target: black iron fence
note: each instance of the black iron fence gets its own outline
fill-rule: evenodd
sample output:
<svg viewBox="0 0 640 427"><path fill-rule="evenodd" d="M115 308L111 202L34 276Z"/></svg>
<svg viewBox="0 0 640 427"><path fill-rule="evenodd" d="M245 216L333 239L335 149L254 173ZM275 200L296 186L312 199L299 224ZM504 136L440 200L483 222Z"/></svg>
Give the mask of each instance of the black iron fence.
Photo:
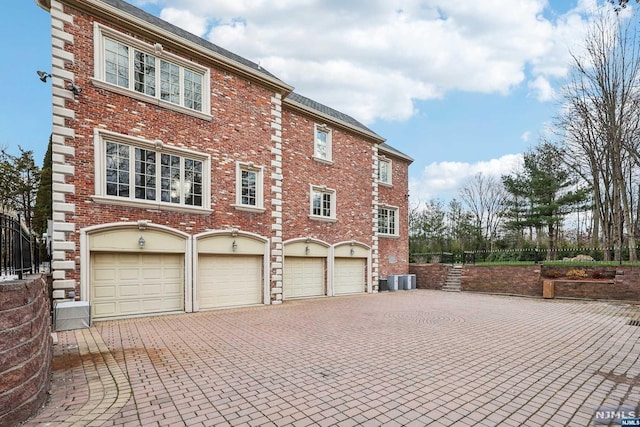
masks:
<svg viewBox="0 0 640 427"><path fill-rule="evenodd" d="M617 258L619 262L626 262L631 260L629 249L625 248L619 251L620 256L616 257L616 250L612 248L596 248L574 247L573 248L541 249L512 249L440 252L410 253L410 262L415 263L469 264L484 263L501 263L535 264L547 261L612 261ZM636 251L636 259L640 259L640 247Z"/></svg>
<svg viewBox="0 0 640 427"><path fill-rule="evenodd" d="M40 263L39 259L40 257L39 250L35 236L28 230L20 220L18 216L12 213L0 211L0 279L8 279L15 278L22 279L24 274L35 273Z"/></svg>

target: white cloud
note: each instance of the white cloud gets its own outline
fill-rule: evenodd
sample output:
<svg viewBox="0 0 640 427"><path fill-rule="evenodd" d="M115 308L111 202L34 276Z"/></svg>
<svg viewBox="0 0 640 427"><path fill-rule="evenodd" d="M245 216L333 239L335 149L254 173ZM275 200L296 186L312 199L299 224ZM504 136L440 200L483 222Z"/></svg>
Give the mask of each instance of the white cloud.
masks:
<svg viewBox="0 0 640 427"><path fill-rule="evenodd" d="M538 76L534 81L530 81L528 85L531 92L534 97L541 102L551 101L556 98L556 94L554 89L551 85L548 79L542 76Z"/></svg>
<svg viewBox="0 0 640 427"><path fill-rule="evenodd" d="M546 99L551 93L548 79L566 75L568 54L565 40L577 40L584 29L584 11L596 0L581 0L579 7L551 20L544 17L547 0L503 0L452 2L448 0L373 0L365 2L343 2L312 0L156 0L163 8L161 17L240 55L259 63L303 94L351 115L368 124L378 119L406 120L416 113L413 101L440 98L450 91L462 91L506 94L526 81L532 72L532 86L539 99Z"/></svg>
<svg viewBox="0 0 640 427"><path fill-rule="evenodd" d="M531 132L529 131L525 131L520 137L522 141L527 142L529 141L531 136Z"/></svg>
<svg viewBox="0 0 640 427"><path fill-rule="evenodd" d="M447 201L453 198L458 198L458 192L466 182L473 178L476 174L481 173L486 176L494 176L499 179L502 175L510 174L523 164L523 154L509 154L496 159L474 163L458 162L442 162L432 163L426 166L418 179L411 179L409 185L412 204L436 198Z"/></svg>
<svg viewBox="0 0 640 427"><path fill-rule="evenodd" d="M204 36L207 30L207 19L204 17L195 15L195 14L187 10L181 10L173 8L165 8L161 11L160 18L177 26L200 37Z"/></svg>

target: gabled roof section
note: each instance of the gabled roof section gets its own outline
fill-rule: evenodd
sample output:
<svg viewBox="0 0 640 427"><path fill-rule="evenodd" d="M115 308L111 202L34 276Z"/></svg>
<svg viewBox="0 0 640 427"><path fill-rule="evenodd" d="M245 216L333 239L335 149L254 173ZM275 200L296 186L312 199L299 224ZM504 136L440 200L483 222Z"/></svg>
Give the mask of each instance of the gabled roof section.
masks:
<svg viewBox="0 0 640 427"><path fill-rule="evenodd" d="M414 159L385 143L383 143L378 146L378 150L388 155L394 156L402 159L408 162L409 163L413 163Z"/></svg>
<svg viewBox="0 0 640 427"><path fill-rule="evenodd" d="M327 120L350 129L356 132L373 139L378 143L383 143L385 139L352 117L292 91L284 100L284 103L294 108L316 116L320 119Z"/></svg>
<svg viewBox="0 0 640 427"><path fill-rule="evenodd" d="M240 74L254 79L276 88L286 96L293 88L259 65L249 60L231 52L142 10L122 0L63 0L63 2L83 10L87 10L115 24L119 24L130 29L153 39L159 39L165 42L170 42L179 49L184 49L196 54L208 61L212 61L232 69ZM38 5L46 10L50 10L50 0L35 0Z"/></svg>
<svg viewBox="0 0 640 427"><path fill-rule="evenodd" d="M378 149L386 154L400 158L412 164L414 159L385 143L385 139L352 117L301 95L295 92L291 92L285 99L285 103L292 105L299 109L303 108L308 112L320 117L328 118L342 125L363 133L371 138L376 139L379 144Z"/></svg>
<svg viewBox="0 0 640 427"><path fill-rule="evenodd" d="M250 75L269 85L277 87L284 96L284 103L295 109L344 127L370 139L379 145L379 149L386 153L403 159L412 163L412 158L384 143L385 139L352 117L294 92L293 87L284 82L259 65L251 61L155 16L122 0L63 0L64 2L84 10L91 10L112 21L117 21L146 34L168 34L173 42L179 45L181 43L191 50L195 51L211 60L221 62L244 75ZM36 4L47 11L51 8L50 0L35 0ZM140 28L140 24L144 24L144 28Z"/></svg>
<svg viewBox="0 0 640 427"><path fill-rule="evenodd" d="M133 16L160 28L179 37L190 41L216 53L231 60L239 63L258 72L277 79L278 78L257 64L249 60L231 52L185 30L159 18L122 0L99 0Z"/></svg>

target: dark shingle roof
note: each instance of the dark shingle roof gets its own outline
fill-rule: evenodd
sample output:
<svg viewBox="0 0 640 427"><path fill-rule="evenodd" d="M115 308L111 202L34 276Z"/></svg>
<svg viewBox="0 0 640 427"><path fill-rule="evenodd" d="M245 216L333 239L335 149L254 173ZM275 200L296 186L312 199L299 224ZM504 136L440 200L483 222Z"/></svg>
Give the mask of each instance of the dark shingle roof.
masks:
<svg viewBox="0 0 640 427"><path fill-rule="evenodd" d="M388 154L396 156L402 158L406 160L410 163L412 163L414 159L385 143L383 143L378 146L380 150L387 153Z"/></svg>
<svg viewBox="0 0 640 427"><path fill-rule="evenodd" d="M286 99L293 101L306 107L321 113L326 116L334 118L353 127L361 130L378 138L384 142L384 138L380 136L370 129L352 117L294 92L293 92L288 95ZM397 156L411 162L414 160L405 154L383 142L379 146L380 149L388 154Z"/></svg>
<svg viewBox="0 0 640 427"><path fill-rule="evenodd" d="M246 67L271 79L281 82L283 86L289 86L274 75L259 65L247 59L220 47L219 46L159 18L122 0L100 0L105 4L109 5L161 29L200 46L213 52L229 60L233 61ZM305 107L335 119L365 133L369 134L379 140L384 142L384 138L378 135L373 131L352 117L294 92L290 92L285 98ZM406 159L412 161L410 157L393 148L386 144L382 143L380 148L389 153Z"/></svg>
<svg viewBox="0 0 640 427"><path fill-rule="evenodd" d="M104 3L114 7L137 18L142 20L173 34L203 47L216 53L226 58L243 65L267 76L272 79L280 80L278 78L257 64L218 46L202 38L180 28L138 8L122 0L100 0Z"/></svg>
<svg viewBox="0 0 640 427"><path fill-rule="evenodd" d="M289 99L300 104L346 123L367 132L375 134L374 132L358 121L350 116L301 95L292 91L286 98Z"/></svg>

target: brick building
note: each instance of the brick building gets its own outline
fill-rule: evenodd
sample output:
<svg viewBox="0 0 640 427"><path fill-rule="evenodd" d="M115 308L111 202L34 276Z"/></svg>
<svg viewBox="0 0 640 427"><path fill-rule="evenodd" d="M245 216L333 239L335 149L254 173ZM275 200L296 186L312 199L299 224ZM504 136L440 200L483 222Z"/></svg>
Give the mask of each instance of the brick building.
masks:
<svg viewBox="0 0 640 427"><path fill-rule="evenodd" d="M279 302L292 298L377 291L378 279L390 274L408 273L408 167L413 159L385 144L384 139L351 117L293 92L293 88L260 66L119 0L36 0L51 15L53 106L53 254L54 298L67 298L73 291L79 299L90 301L93 319Z"/></svg>

